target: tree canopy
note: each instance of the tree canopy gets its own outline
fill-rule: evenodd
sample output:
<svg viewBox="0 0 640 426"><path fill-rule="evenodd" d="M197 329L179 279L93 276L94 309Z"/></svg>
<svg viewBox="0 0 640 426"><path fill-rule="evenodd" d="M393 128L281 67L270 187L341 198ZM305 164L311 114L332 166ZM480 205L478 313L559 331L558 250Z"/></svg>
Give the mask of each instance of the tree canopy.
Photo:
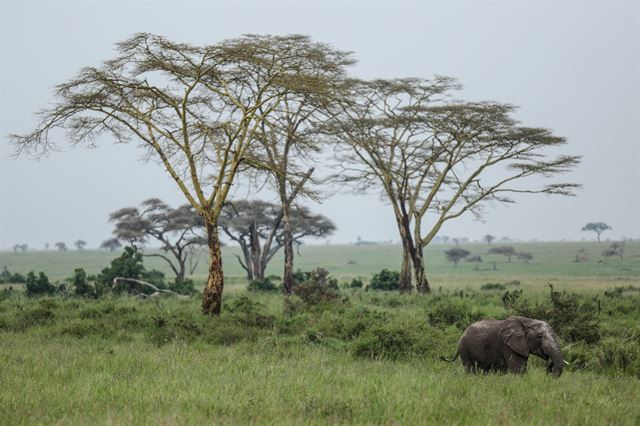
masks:
<svg viewBox="0 0 640 426"><path fill-rule="evenodd" d="M579 185L566 182L555 182L537 186L527 182L531 176L551 177L572 170L579 162L580 157L570 155L548 156L548 149L566 144L565 138L556 136L548 129L522 126L513 117L514 106L494 102L464 102L451 100L451 93L460 86L451 78L437 76L433 79L411 78L367 81L353 80L349 82L349 97L328 127L328 131L338 143L343 157L341 181L354 184L356 189L380 188L393 210L404 250L403 270L413 263L418 290L429 291L424 268L423 248L431 242L445 223L467 213L480 217L486 204L514 202L513 194L536 193L570 195ZM401 272L401 279L411 276Z"/></svg>
<svg viewBox="0 0 640 426"><path fill-rule="evenodd" d="M68 140L73 144L83 143L92 146L98 143L100 135L107 134L121 144L136 140L145 150L147 158L160 162L176 183L188 202L203 219L206 228L210 257L209 277L203 293L202 310L208 314L219 314L224 283L217 221L238 174L254 164L254 147L258 130L272 113L282 107L286 97L295 94L319 93L328 78L340 78L345 68L354 62L349 53L339 51L301 35L280 36L248 35L214 44L199 46L171 41L163 37L146 33L139 33L117 44L117 55L101 65L83 68L75 78L57 86L55 104L42 112L40 123L34 131L25 135L12 135L19 151L41 156L54 147L52 130L58 128L66 131Z"/></svg>
<svg viewBox="0 0 640 426"><path fill-rule="evenodd" d="M612 229L610 226L605 223L601 222L591 222L586 224L586 225L582 227L582 231L588 231L595 232L597 235L597 240L600 241L600 237L603 232Z"/></svg>
<svg viewBox="0 0 640 426"><path fill-rule="evenodd" d="M110 214L110 220L114 225L113 235L118 242L122 241L131 244L145 245L152 240L161 244L160 247L164 254L158 253L144 253L144 256L161 258L169 265L175 274L177 280L184 280L187 266L187 261L195 255L194 249L206 245L206 241L202 217L198 215L193 207L187 204L176 208L172 208L157 198L152 198L142 202L139 208L133 207L122 208ZM104 243L109 247L115 246L115 242L109 240Z"/></svg>
<svg viewBox="0 0 640 426"><path fill-rule="evenodd" d="M275 204L259 200L240 200L229 203L223 210L219 223L222 230L231 240L236 242L240 245L243 257L237 259L246 272L249 280L263 280L267 264L277 252L285 244L284 228L282 222L282 207ZM301 244L304 237L323 238L334 232L335 226L329 219L319 214L314 214L305 206L295 205L291 211L291 219L292 241L297 244Z"/></svg>

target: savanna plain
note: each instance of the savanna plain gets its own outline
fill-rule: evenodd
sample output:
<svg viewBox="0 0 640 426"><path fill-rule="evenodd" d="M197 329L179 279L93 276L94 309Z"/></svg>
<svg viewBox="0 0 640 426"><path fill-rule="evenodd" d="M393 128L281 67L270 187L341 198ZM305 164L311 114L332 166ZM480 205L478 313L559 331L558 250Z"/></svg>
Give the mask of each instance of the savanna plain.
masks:
<svg viewBox="0 0 640 426"><path fill-rule="evenodd" d="M625 242L623 259L600 256L610 243L576 242L572 243L513 243L534 256L528 263L487 254L487 244L465 244L463 248L483 257L483 262L448 263L443 252L453 245L433 244L425 251L432 293L424 295L366 289L373 275L385 268L393 270L399 266L399 245L327 246L303 246L295 266L304 271L325 268L332 277L314 291L286 297L278 291L250 291L235 258L238 248L223 247L223 262L226 278L222 315L213 318L200 314L200 296L141 299L127 294L112 294L97 299L67 295L27 297L19 284L0 284L0 419L2 424L437 424L487 424L640 425L640 243ZM457 341L465 327L480 318L504 318L513 314L547 320L557 333L567 365L558 380L546 374L544 361L531 356L526 374L467 375L459 361L448 363L439 358L455 354ZM0 252L0 266L22 274L44 271L52 281L62 282L81 266L91 275L106 267L119 252L85 250L70 252ZM266 274L279 275L283 258L274 257ZM158 259L147 258L144 266L170 273ZM192 278L201 285L206 277L205 259Z"/></svg>

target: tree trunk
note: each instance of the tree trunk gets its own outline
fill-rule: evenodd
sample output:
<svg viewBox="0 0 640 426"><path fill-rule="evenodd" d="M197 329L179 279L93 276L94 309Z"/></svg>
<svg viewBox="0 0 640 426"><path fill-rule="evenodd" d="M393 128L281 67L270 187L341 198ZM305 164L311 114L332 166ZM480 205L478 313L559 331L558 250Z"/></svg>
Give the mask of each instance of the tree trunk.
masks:
<svg viewBox="0 0 640 426"><path fill-rule="evenodd" d="M184 281L186 270L186 258L184 259L180 258L178 259L179 267L178 272L176 276L176 281Z"/></svg>
<svg viewBox="0 0 640 426"><path fill-rule="evenodd" d="M264 279L264 268L261 267L261 258L260 241L255 222L251 223L250 234L251 244L250 251L252 260L251 265L247 265L251 270L252 280L260 280Z"/></svg>
<svg viewBox="0 0 640 426"><path fill-rule="evenodd" d="M224 285L224 279L222 267L221 246L218 234L217 224L209 221L205 219L205 223L207 231L207 235L210 258L208 279L205 287L203 291L202 308L202 312L207 315L219 315L221 310L223 289Z"/></svg>
<svg viewBox="0 0 640 426"><path fill-rule="evenodd" d="M293 239L290 219L289 206L285 199L283 202L283 218L282 216L283 224L284 256L284 269L283 284L284 290L287 294L291 294L294 286L293 270L294 264Z"/></svg>
<svg viewBox="0 0 640 426"><path fill-rule="evenodd" d="M412 289L412 284L411 255L410 250L407 243L403 241L403 254L400 273L399 280L399 290L401 294L411 293Z"/></svg>
<svg viewBox="0 0 640 426"><path fill-rule="evenodd" d="M423 249L421 245L417 245L413 258L415 274L416 278L416 288L419 293L430 293L431 289L427 278L425 272L425 265L423 253Z"/></svg>

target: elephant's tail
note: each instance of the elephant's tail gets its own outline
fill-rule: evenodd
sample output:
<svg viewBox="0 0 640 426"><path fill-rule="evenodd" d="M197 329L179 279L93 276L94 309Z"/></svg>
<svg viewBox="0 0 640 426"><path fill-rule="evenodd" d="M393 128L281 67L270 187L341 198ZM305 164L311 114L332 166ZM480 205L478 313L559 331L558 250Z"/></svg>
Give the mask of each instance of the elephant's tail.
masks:
<svg viewBox="0 0 640 426"><path fill-rule="evenodd" d="M451 358L450 359L443 356L442 355L441 360L449 362L452 362L456 360L459 356L459 350L457 350L455 355Z"/></svg>

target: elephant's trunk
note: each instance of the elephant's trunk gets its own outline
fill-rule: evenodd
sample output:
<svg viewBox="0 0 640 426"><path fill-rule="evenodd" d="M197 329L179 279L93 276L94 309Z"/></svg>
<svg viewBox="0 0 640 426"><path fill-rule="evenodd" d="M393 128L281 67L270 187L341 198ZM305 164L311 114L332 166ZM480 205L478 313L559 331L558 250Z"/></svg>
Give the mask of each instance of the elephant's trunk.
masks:
<svg viewBox="0 0 640 426"><path fill-rule="evenodd" d="M564 362L562 354L558 345L555 342L549 349L549 356L551 360L551 372L554 378L559 377L562 373L564 366Z"/></svg>

